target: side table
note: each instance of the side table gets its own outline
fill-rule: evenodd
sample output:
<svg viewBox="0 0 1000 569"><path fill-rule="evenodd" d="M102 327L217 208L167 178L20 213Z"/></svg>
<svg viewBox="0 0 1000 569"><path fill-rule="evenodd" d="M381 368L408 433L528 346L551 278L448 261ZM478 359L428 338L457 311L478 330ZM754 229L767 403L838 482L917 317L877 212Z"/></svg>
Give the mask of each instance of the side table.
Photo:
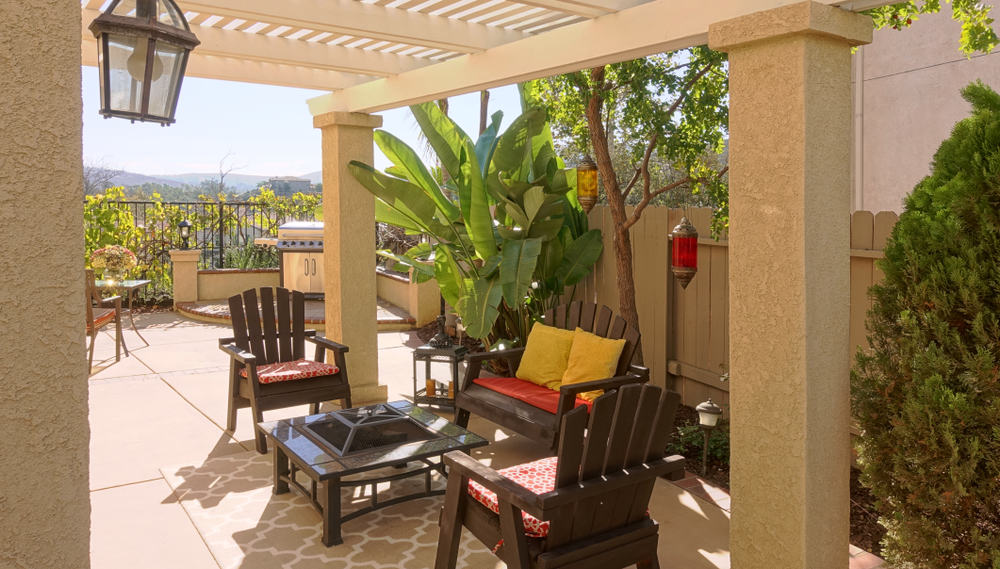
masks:
<svg viewBox="0 0 1000 569"><path fill-rule="evenodd" d="M418 347L414 351L413 376L413 400L415 404L436 405L454 407L454 392L458 387L458 364L463 360L469 349L460 345L444 348L438 348L428 345ZM444 363L450 365L450 383L444 394L428 394L426 387L428 380L432 380L431 369L431 363ZM419 361L424 363L424 387L419 386L417 373Z"/></svg>
<svg viewBox="0 0 1000 569"><path fill-rule="evenodd" d="M126 313L127 313L133 330L146 346L149 346L148 341L139 333L134 322L132 307L135 294L138 290L150 284L152 280L144 279L131 279L118 281L99 279L95 281L95 286L102 289L106 289L116 291L126 297L127 305ZM126 347L125 352L128 357L128 351Z"/></svg>

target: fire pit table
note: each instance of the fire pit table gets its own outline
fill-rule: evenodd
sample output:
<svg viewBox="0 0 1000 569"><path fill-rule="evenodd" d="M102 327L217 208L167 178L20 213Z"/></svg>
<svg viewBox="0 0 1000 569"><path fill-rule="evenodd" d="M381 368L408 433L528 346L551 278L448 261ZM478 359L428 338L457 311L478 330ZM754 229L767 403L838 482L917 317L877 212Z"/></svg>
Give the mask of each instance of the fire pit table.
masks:
<svg viewBox="0 0 1000 569"><path fill-rule="evenodd" d="M431 475L435 470L445 475L441 455L454 450L466 451L489 443L485 439L405 400L314 415L259 423L259 427L274 444L274 494L283 494L294 488L307 497L323 519L323 543L327 546L342 544L341 524L375 510L408 500L443 494L445 489L431 490ZM424 476L423 490L379 502L377 488L379 483L396 481L417 476ZM370 505L341 516L341 488L371 486ZM305 473L311 481L309 489L295 480L298 471Z"/></svg>

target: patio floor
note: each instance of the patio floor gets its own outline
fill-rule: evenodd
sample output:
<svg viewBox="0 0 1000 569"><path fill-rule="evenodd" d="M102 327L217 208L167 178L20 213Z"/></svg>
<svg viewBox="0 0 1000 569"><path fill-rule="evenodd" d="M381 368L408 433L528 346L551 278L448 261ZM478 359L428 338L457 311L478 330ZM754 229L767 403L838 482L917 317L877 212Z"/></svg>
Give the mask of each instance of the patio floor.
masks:
<svg viewBox="0 0 1000 569"><path fill-rule="evenodd" d="M235 436L224 431L228 361L216 346L216 339L229 333L229 326L192 321L172 312L136 315L136 322L151 346L139 347L116 364L113 359L113 337L104 331L98 338L95 373L90 379L90 479L92 514L91 558L94 569L142 568L208 569L270 567L430 567L429 560L398 553L420 547L431 552L436 539L436 511L442 497L424 498L384 509L344 525L345 545L327 549L318 544L319 517L301 499L270 496L270 460L254 454L249 409L241 409ZM728 496L689 480L681 483L693 492L660 479L649 509L660 524L660 560L664 567L688 569L728 568ZM383 332L379 334L380 377L388 386L390 400L405 398L411 392L412 348L420 343L413 332ZM469 429L490 439L492 444L472 452L481 461L501 467L546 455L543 447L474 417ZM852 567L865 568L875 566L861 551L852 548ZM265 414L268 419L307 413L304 406ZM125 331L128 346L142 346L133 332ZM351 542L352 527L355 534L366 534Z"/></svg>

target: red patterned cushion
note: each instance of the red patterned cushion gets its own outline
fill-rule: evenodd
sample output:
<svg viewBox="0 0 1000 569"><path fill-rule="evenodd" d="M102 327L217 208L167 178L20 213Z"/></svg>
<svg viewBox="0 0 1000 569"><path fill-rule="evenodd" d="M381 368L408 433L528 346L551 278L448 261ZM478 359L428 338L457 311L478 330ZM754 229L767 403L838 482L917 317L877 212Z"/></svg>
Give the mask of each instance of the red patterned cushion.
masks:
<svg viewBox="0 0 1000 569"><path fill-rule="evenodd" d="M257 367L257 372L260 383L264 384L330 375L339 373L339 368L333 365L304 359L263 365ZM247 371L245 367L241 372L242 377L247 377Z"/></svg>
<svg viewBox="0 0 1000 569"><path fill-rule="evenodd" d="M114 319L115 313L115 309L103 309L95 308L93 312L94 320L94 328L99 328L106 323ZM88 324L87 331L92 330Z"/></svg>
<svg viewBox="0 0 1000 569"><path fill-rule="evenodd" d="M486 377L474 379L473 383L524 402L535 407L554 414L558 412L559 392L518 378L502 378ZM589 412L592 402L577 397L575 406L586 405Z"/></svg>
<svg viewBox="0 0 1000 569"><path fill-rule="evenodd" d="M557 457L548 457L536 461L499 470L498 473L537 494L544 494L554 490L557 462ZM474 481L469 480L468 491L472 497L495 513L499 513L499 506L496 494ZM522 511L522 517L526 535L530 537L544 537L548 534L550 522L540 520Z"/></svg>

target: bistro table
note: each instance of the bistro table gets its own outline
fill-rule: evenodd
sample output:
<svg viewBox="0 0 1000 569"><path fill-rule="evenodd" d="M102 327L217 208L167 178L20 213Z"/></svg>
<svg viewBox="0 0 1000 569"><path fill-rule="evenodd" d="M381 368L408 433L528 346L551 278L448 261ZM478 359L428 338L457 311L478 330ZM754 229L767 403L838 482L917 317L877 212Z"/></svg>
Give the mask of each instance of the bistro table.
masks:
<svg viewBox="0 0 1000 569"><path fill-rule="evenodd" d="M133 330L146 346L150 346L148 342L137 329L133 317L133 313L132 309L133 301L137 291L151 283L150 279L133 279L121 280L99 279L94 282L96 287L103 289L115 291L126 297L127 305L126 313L127 313ZM122 344L125 349L125 355L128 356L128 351L123 338Z"/></svg>

